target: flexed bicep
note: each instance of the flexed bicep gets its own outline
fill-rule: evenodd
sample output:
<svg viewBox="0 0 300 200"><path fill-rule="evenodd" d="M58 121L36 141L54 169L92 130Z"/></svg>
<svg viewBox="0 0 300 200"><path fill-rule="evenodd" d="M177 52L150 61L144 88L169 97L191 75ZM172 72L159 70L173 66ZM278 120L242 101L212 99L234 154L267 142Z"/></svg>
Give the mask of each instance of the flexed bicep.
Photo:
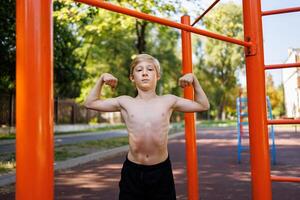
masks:
<svg viewBox="0 0 300 200"><path fill-rule="evenodd" d="M182 98L180 97L176 97L176 100L174 105L174 109L175 111L186 112L199 112L207 110L204 106L196 102L189 99Z"/></svg>
<svg viewBox="0 0 300 200"><path fill-rule="evenodd" d="M90 104L85 104L85 107L89 109L96 110L102 112L115 112L120 111L121 107L120 106L119 98L118 97L116 98L102 99L96 100L92 102L88 103Z"/></svg>

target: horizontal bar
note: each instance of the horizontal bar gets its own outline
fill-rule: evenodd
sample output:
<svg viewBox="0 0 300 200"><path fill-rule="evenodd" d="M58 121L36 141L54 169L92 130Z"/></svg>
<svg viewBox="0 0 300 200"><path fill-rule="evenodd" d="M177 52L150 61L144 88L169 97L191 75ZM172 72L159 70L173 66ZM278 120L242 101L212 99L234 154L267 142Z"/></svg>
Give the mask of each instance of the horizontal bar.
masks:
<svg viewBox="0 0 300 200"><path fill-rule="evenodd" d="M192 27L192 26L179 23L166 19L161 18L137 11L131 9L125 8L105 2L106 1L94 0L75 0L75 1L102 8L104 9L131 16L141 19L149 21L172 27L197 34L205 36L224 41L236 44L247 47L251 47L253 45L251 42L247 42L239 40L225 36L207 31Z"/></svg>
<svg viewBox="0 0 300 200"><path fill-rule="evenodd" d="M279 119L277 120L267 120L268 124L300 124L300 119Z"/></svg>
<svg viewBox="0 0 300 200"><path fill-rule="evenodd" d="M279 176L271 176L271 180L273 181L280 182L300 182L300 178L299 177L295 177Z"/></svg>
<svg viewBox="0 0 300 200"><path fill-rule="evenodd" d="M249 148L248 146L246 147L242 146L241 149L242 150L246 151L250 149Z"/></svg>
<svg viewBox="0 0 300 200"><path fill-rule="evenodd" d="M262 11L262 16L272 15L279 14L294 12L298 12L300 11L300 7L292 7L294 8L289 8L281 9L266 11Z"/></svg>
<svg viewBox="0 0 300 200"><path fill-rule="evenodd" d="M300 63L288 63L286 64L281 64L269 65L265 65L265 70L276 69L287 68L300 67Z"/></svg>
<svg viewBox="0 0 300 200"><path fill-rule="evenodd" d="M217 0L212 4L211 5L206 11L205 9L205 12L196 19L195 22L193 22L191 26L193 26L201 19L205 16L205 14L209 12L220 0Z"/></svg>
<svg viewBox="0 0 300 200"><path fill-rule="evenodd" d="M241 116L244 117L248 117L248 113L241 113Z"/></svg>

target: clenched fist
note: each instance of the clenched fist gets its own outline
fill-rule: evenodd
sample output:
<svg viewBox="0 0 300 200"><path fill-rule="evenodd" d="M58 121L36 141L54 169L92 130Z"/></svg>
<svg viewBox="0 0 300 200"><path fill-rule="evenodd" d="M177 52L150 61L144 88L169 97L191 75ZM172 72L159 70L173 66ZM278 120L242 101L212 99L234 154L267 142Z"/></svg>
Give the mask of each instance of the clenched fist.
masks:
<svg viewBox="0 0 300 200"><path fill-rule="evenodd" d="M189 73L187 74L186 74L179 79L179 86L183 88L187 87L188 86L192 86L194 81L194 74L190 73Z"/></svg>
<svg viewBox="0 0 300 200"><path fill-rule="evenodd" d="M119 80L112 75L108 73L103 73L105 74L102 74L101 78L103 83L105 83L105 84L110 86L112 89L116 88L118 81Z"/></svg>

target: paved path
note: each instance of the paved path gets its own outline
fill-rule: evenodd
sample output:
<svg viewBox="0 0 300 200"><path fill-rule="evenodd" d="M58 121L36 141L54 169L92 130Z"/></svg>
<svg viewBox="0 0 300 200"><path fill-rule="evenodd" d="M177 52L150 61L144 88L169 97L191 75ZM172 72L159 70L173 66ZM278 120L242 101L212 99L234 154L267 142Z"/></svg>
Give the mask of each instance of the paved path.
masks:
<svg viewBox="0 0 300 200"><path fill-rule="evenodd" d="M236 134L235 130L227 129L213 129L199 131L197 135L198 155L199 183L200 194L201 200L251 200L251 189L249 167L249 155L247 152L243 153L242 163L237 165L236 146ZM118 183L120 176L120 170L126 154L122 154L100 161L95 161L70 169L55 173L55 199L60 200L75 200L79 199L96 200L113 200L118 198ZM278 165L272 167L272 174L277 175L296 176L300 177L300 158L299 154L300 148L300 134L288 133L280 133L277 139L277 155ZM186 187L185 141L183 135L169 141L169 147L170 157L172 161L178 200L187 200ZM300 183L273 183L273 200L298 200L300 197ZM14 193L0 195L0 200L7 200L14 199Z"/></svg>

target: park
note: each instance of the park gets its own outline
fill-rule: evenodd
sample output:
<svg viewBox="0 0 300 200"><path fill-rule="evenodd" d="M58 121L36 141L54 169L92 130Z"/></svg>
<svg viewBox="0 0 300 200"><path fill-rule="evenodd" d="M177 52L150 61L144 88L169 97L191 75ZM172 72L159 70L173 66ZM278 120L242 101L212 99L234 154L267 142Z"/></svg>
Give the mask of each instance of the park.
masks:
<svg viewBox="0 0 300 200"><path fill-rule="evenodd" d="M266 64L264 60L264 47L262 18L274 15L285 15L300 11L299 6L263 11L260 0L243 0L241 5L230 2L212 1L192 24L188 9L174 3L155 1L114 1L110 2L93 0L63 1L41 1L17 0L15 5L16 13L15 21L16 29L9 30L16 33L16 48L9 47L8 64L15 55L15 76L11 74L14 70L8 69L7 76L1 79L1 94L9 94L7 122L2 128L9 131L16 148L12 152L15 157L15 184L1 188L1 199L118 199L118 182L123 161L128 149L126 135L125 119L118 112L110 113L88 112L82 105L93 85L101 73L112 72L119 79L119 86L111 90L107 87L103 89L104 97L109 98L126 94L133 97L137 95L132 84L128 79L128 71L131 60L138 54L148 53L158 58L162 67L162 76L158 83L156 92L161 96L170 93L198 102L195 79L192 86L184 87L184 92L177 86L180 76L192 73L197 77L208 97L210 107L208 111L195 114L191 112L181 113L175 112L170 118L168 147L175 181L177 199L247 199L260 200L283 199L299 199L299 181L300 159L298 155L300 138L297 128L299 123L299 95L296 99L290 91L292 87L299 88L299 74L297 70L300 65L300 50L295 47L288 50L287 63ZM68 122L86 124L97 126L96 130L84 130L70 134L84 136L93 132L110 132L116 123L115 134L126 138L115 146L111 146L102 151L96 159L80 158L86 161L65 169L55 171L58 143L66 138L58 135L57 126L60 120ZM282 69L283 80L287 73L288 79L295 82L283 81L282 85L276 86L267 71ZM180 23L167 18L178 16L181 11ZM237 74L244 74L244 84ZM81 150L74 157L84 157ZM60 97L73 100L61 102ZM201 29L194 26L201 21ZM63 115L70 112L69 120ZM204 42L197 35L205 36ZM61 148L61 157L66 150ZM101 122L105 122L105 128Z"/></svg>

